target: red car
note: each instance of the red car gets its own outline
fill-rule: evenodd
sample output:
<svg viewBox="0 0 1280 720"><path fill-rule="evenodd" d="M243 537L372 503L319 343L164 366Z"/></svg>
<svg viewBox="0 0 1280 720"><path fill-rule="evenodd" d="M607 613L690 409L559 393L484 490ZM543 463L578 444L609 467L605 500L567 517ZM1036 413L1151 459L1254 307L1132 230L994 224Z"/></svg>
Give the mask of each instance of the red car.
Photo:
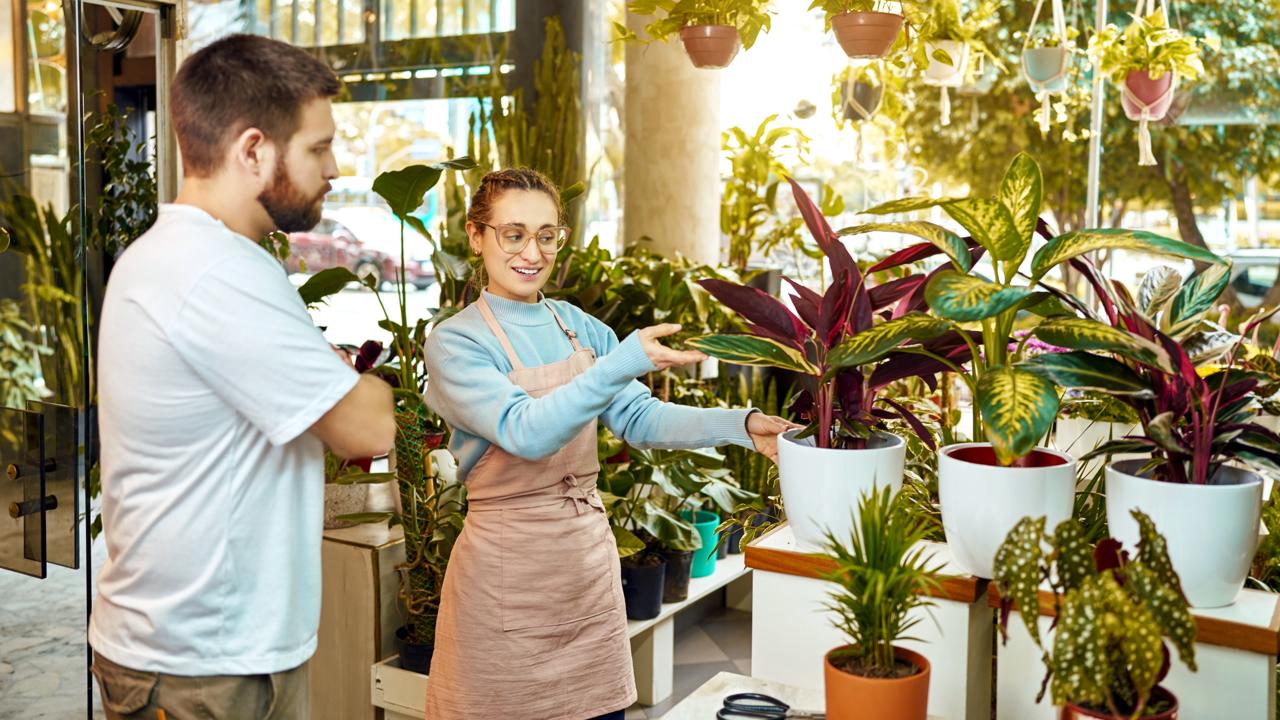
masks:
<svg viewBox="0 0 1280 720"><path fill-rule="evenodd" d="M372 274L380 288L386 283L394 283L397 276L398 258L389 253L371 246L375 244L385 245L385 242L365 243L344 220L344 213L358 219L374 208L347 208L339 210L325 209L317 226L310 231L289 233L291 253L285 265L289 273L305 272L312 273L335 267L345 267L362 278ZM409 283L419 289L424 289L434 282L434 272L428 257L427 262L412 258L406 258L406 275Z"/></svg>

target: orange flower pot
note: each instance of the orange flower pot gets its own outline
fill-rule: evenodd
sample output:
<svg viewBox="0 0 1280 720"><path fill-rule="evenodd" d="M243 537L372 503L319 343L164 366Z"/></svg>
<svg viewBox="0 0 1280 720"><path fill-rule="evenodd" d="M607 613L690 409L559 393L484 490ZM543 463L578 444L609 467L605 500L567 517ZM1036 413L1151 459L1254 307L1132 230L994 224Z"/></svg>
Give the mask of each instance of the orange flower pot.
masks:
<svg viewBox="0 0 1280 720"><path fill-rule="evenodd" d="M894 647L895 657L913 664L921 671L905 678L869 678L851 674L837 668L831 663L831 656L850 647L844 645L829 652L824 660L824 680L827 720L927 720L928 690L931 664L921 655L900 647Z"/></svg>
<svg viewBox="0 0 1280 720"><path fill-rule="evenodd" d="M680 35L686 51L695 67L707 69L720 69L728 66L736 55L741 45L739 33L735 27L722 25L700 25L681 28Z"/></svg>
<svg viewBox="0 0 1280 720"><path fill-rule="evenodd" d="M892 46L903 26L904 18L897 14L869 11L844 13L831 18L831 26L842 49L850 58L879 58L884 56Z"/></svg>

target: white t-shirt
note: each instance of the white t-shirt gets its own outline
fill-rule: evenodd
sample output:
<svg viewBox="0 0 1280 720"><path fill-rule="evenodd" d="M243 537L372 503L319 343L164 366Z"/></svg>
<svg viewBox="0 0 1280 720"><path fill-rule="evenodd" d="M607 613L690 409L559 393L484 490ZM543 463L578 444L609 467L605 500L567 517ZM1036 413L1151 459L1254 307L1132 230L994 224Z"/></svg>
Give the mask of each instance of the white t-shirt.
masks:
<svg viewBox="0 0 1280 720"><path fill-rule="evenodd" d="M323 445L306 430L353 388L359 376L339 359L314 324L280 264L264 250L193 205L162 205L155 225L125 251L111 274L101 318L98 362L103 522L109 559L101 571L89 629L90 643L110 660L135 669L179 675L266 674L295 668L314 654L319 617L323 499Z"/></svg>

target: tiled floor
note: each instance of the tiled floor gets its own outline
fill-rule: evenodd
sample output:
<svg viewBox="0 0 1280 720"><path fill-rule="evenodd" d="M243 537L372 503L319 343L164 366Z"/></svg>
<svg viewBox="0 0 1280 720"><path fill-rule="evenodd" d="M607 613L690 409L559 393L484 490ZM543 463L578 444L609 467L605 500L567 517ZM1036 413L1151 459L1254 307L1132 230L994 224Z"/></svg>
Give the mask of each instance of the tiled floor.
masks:
<svg viewBox="0 0 1280 720"><path fill-rule="evenodd" d="M721 671L750 675L751 617L749 613L732 610L719 609L712 612L695 625L677 630L674 652L675 658L674 695L667 701L649 708L635 706L627 711L625 720L657 720L688 695Z"/></svg>

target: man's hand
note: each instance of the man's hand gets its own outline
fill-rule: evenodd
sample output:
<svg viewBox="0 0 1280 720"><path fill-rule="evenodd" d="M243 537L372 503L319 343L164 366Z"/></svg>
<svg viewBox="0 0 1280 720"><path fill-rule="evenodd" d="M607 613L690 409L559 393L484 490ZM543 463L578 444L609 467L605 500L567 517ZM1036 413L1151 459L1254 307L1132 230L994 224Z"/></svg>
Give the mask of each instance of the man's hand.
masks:
<svg viewBox="0 0 1280 720"><path fill-rule="evenodd" d="M658 370L700 362L708 358L704 353L697 351L680 351L669 348L658 342L658 338L669 336L680 331L682 325L669 323L647 327L638 331L642 348Z"/></svg>
<svg viewBox="0 0 1280 720"><path fill-rule="evenodd" d="M767 415L760 412L752 412L747 419L747 430L752 440L755 450L769 458L773 462L777 463L777 442L779 434L802 426L779 417Z"/></svg>

